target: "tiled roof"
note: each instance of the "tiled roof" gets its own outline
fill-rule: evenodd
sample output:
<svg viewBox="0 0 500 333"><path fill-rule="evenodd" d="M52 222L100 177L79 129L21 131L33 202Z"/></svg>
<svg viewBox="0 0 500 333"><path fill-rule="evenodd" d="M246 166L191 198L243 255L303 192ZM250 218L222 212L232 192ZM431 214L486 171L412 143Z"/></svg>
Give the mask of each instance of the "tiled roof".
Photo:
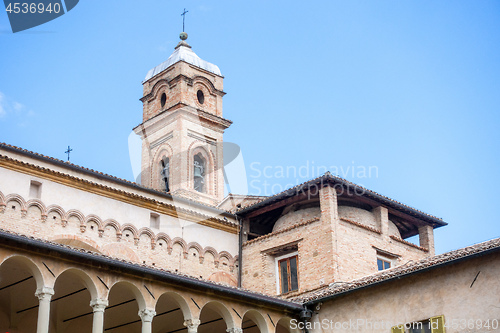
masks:
<svg viewBox="0 0 500 333"><path fill-rule="evenodd" d="M321 176L305 182L269 197L241 208L241 209L236 212L239 214L244 214L270 204L297 194L311 186L319 183L322 184L329 182L342 184L343 185L354 189L355 193L360 193L360 195L370 197L375 200L382 202L387 205L397 209L404 210L411 213L430 220L435 223L441 226L448 225L442 219L414 208L410 206L356 184L337 176L333 176L330 172L327 172Z"/></svg>
<svg viewBox="0 0 500 333"><path fill-rule="evenodd" d="M90 257L106 259L112 262L122 263L139 268L146 268L152 272L165 273L169 275L181 277L194 281L199 281L211 285L216 285L228 290L236 290L245 293L248 297L257 296L282 301L282 302L296 305L300 305L300 303L277 296L272 296L247 289L236 287L221 283L174 271L145 264L141 264L126 260L79 248L76 248L71 246L50 241L3 229L0 228L0 236L5 235L9 235L41 244L47 244L53 249L57 251L58 248L62 250L68 250L75 253L82 253ZM36 247L31 249L36 251Z"/></svg>
<svg viewBox="0 0 500 333"><path fill-rule="evenodd" d="M189 45L185 41L181 41L175 48L174 52L170 56L167 60L159 65L148 71L148 72L143 82L145 82L162 72L166 69L179 61L183 61L187 63L203 69L219 76L222 76L220 69L217 66L202 59L194 53Z"/></svg>
<svg viewBox="0 0 500 333"><path fill-rule="evenodd" d="M488 241L445 253L420 260L415 262L411 261L405 264L354 280L350 282L339 282L331 284L328 286L311 291L291 299L293 301L302 303L317 302L325 298L333 297L360 289L372 286L381 283L407 276L443 265L448 264L471 257L483 254L490 251L496 251L500 250L500 238L496 238Z"/></svg>

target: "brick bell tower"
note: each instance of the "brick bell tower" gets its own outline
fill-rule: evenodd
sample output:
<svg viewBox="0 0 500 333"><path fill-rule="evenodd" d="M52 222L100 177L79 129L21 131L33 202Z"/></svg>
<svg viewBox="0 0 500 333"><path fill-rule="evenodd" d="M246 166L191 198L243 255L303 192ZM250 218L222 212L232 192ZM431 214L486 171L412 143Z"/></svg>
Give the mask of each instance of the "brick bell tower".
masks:
<svg viewBox="0 0 500 333"><path fill-rule="evenodd" d="M141 183L145 186L215 206L223 199L224 193L223 156L222 146L224 130L230 126L232 122L222 117L223 77L217 66L201 59L193 52L190 45L186 42L187 35L184 31L180 36L180 41L171 55L167 60L149 71L143 83L143 122L133 130L142 138L142 152Z"/></svg>

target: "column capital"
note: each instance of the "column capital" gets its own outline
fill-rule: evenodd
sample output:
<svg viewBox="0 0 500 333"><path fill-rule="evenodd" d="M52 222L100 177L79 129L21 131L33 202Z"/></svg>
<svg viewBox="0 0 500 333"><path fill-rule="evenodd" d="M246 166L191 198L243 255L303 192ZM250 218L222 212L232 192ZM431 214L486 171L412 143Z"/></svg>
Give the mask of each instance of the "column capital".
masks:
<svg viewBox="0 0 500 333"><path fill-rule="evenodd" d="M186 319L183 324L188 330L188 332L197 332L197 329L201 322L199 319Z"/></svg>
<svg viewBox="0 0 500 333"><path fill-rule="evenodd" d="M54 289L50 287L43 287L36 290L35 295L40 301L45 300L49 300L49 302L51 298L54 294Z"/></svg>
<svg viewBox="0 0 500 333"><path fill-rule="evenodd" d="M238 328L234 327L233 328L229 328L225 331L228 333L241 333L243 332L242 328Z"/></svg>
<svg viewBox="0 0 500 333"><path fill-rule="evenodd" d="M154 310L150 309L141 309L143 310L139 310L138 314L143 322L152 322L153 318L156 314L156 313Z"/></svg>
<svg viewBox="0 0 500 333"><path fill-rule="evenodd" d="M90 306L93 308L93 312L104 312L105 309L109 304L108 300L102 299L95 299L90 302Z"/></svg>

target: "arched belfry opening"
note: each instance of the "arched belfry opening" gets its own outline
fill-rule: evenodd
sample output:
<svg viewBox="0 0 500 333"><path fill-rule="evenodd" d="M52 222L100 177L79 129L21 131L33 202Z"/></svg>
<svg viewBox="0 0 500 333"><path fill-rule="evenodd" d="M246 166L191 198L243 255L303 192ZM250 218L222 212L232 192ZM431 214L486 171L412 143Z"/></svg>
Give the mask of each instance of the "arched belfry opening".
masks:
<svg viewBox="0 0 500 333"><path fill-rule="evenodd" d="M206 193L207 191L206 172L207 168L206 159L201 155L203 154L199 153L194 156L193 169L193 179L194 189L198 192L202 193Z"/></svg>
<svg viewBox="0 0 500 333"><path fill-rule="evenodd" d="M170 160L168 157L164 156L160 161L160 186L161 190L168 192L170 192L170 178L171 180L170 173Z"/></svg>

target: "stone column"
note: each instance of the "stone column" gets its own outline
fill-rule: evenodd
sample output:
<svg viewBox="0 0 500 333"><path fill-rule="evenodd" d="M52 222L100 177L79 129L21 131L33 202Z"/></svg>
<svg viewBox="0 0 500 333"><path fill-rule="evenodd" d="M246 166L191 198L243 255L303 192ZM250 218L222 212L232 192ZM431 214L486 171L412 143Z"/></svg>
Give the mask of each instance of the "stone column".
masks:
<svg viewBox="0 0 500 333"><path fill-rule="evenodd" d="M183 324L186 328L187 326L188 333L197 333L197 329L201 322L197 319L187 319L189 320L185 320Z"/></svg>
<svg viewBox="0 0 500 333"><path fill-rule="evenodd" d="M50 310L50 306L51 298L54 294L53 288L47 287L42 287L36 291L35 296L39 299L39 303L37 325L37 333L49 333Z"/></svg>
<svg viewBox="0 0 500 333"><path fill-rule="evenodd" d="M229 328L225 331L228 333L241 333L244 331L240 328L238 328L232 327L234 328Z"/></svg>
<svg viewBox="0 0 500 333"><path fill-rule="evenodd" d="M420 246L425 248L429 250L428 254L429 256L433 256L435 254L434 241L433 231L433 227L429 225L425 225L418 228L419 236L419 242Z"/></svg>
<svg viewBox="0 0 500 333"><path fill-rule="evenodd" d="M149 309L142 309L138 313L142 321L142 333L152 333L152 322L153 318L156 314L155 310Z"/></svg>
<svg viewBox="0 0 500 333"><path fill-rule="evenodd" d="M93 311L93 320L92 333L103 333L104 317L104 311L105 309L108 305L108 300L99 299L95 299L90 302L90 306L92 307Z"/></svg>

